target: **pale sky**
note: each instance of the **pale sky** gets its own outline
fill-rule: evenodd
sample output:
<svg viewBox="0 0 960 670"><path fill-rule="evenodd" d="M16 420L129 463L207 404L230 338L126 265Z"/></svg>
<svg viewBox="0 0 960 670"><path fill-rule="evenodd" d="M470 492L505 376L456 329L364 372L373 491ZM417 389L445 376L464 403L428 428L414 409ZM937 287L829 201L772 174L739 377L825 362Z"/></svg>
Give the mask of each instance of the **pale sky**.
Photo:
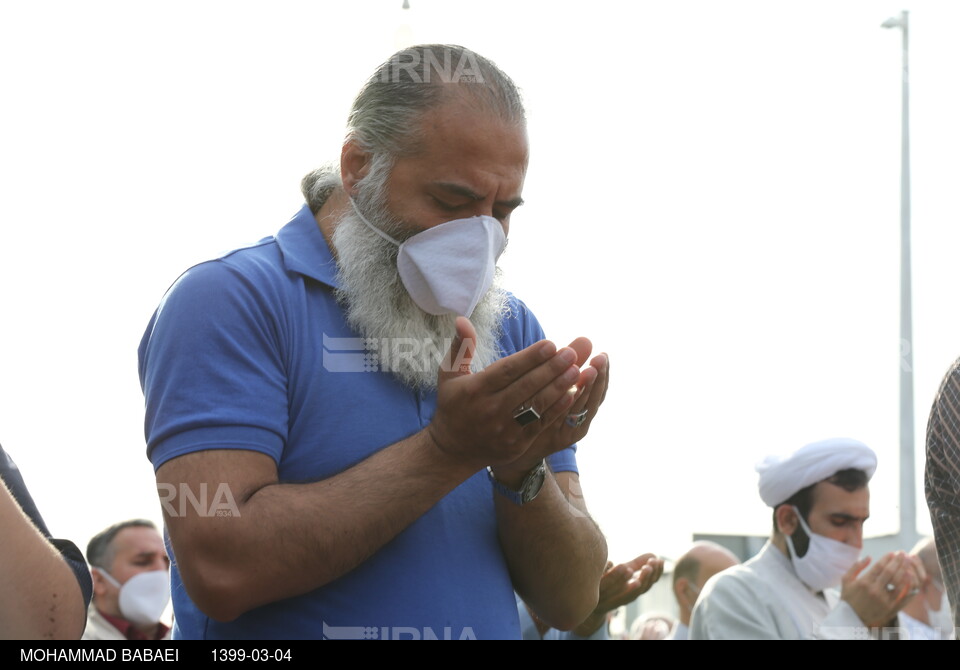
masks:
<svg viewBox="0 0 960 670"><path fill-rule="evenodd" d="M867 535L896 532L898 476L900 33L879 28L885 18L911 9L914 313L918 520L922 531L931 527L922 494L922 446L927 413L941 376L960 351L960 315L951 292L960 218L960 93L960 5L946 1L660 2L536 2L413 0L407 12L399 0L244 2L42 0L0 4L0 221L4 231L0 254L0 441L18 462L51 530L80 544L113 521L138 516L162 520L146 453L135 349L165 288L188 266L276 232L299 207L301 175L338 155L347 111L364 78L397 48L413 42L459 42L493 59L519 83L527 101L532 152L523 208L513 216L510 247L503 260L508 286L531 307L559 345L583 334L612 357L612 382L607 401L579 452L583 490L618 562L648 551L676 557L696 533L767 534L771 515L758 498L753 463L765 454L840 434L866 441L880 454Z"/></svg>

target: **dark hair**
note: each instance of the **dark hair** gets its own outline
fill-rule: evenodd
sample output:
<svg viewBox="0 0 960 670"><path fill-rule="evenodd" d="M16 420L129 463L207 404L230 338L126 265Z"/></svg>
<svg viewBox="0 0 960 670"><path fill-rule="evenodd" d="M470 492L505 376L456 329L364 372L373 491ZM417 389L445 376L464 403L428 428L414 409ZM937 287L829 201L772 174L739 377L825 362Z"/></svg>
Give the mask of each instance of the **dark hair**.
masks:
<svg viewBox="0 0 960 670"><path fill-rule="evenodd" d="M776 514L780 506L789 505L796 507L804 521L809 521L809 514L813 505L813 489L818 483L826 482L840 487L849 492L857 491L867 486L869 479L864 471L857 469L845 469L837 472L832 476L801 489L785 501L775 506L773 512L773 527L774 533L778 533ZM795 545L799 555L804 556L809 540L804 532L796 539Z"/></svg>
<svg viewBox="0 0 960 670"><path fill-rule="evenodd" d="M144 519L131 519L114 524L95 535L88 543L86 553L87 561L92 566L107 569L108 565L113 562L114 554L113 540L120 531L132 527L143 527L157 529L156 525L151 521Z"/></svg>

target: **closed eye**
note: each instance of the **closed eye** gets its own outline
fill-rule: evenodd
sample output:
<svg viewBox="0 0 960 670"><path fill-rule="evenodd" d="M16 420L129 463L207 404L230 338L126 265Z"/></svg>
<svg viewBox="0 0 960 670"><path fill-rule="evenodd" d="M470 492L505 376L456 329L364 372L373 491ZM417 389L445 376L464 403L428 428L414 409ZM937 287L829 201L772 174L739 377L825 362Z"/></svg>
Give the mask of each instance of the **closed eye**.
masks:
<svg viewBox="0 0 960 670"><path fill-rule="evenodd" d="M434 196L431 196L432 199L439 208L446 211L455 211L460 206L453 205L438 198Z"/></svg>
<svg viewBox="0 0 960 670"><path fill-rule="evenodd" d="M863 524L866 519L857 517L842 515L835 515L830 517L831 524L836 527L853 526L859 526Z"/></svg>

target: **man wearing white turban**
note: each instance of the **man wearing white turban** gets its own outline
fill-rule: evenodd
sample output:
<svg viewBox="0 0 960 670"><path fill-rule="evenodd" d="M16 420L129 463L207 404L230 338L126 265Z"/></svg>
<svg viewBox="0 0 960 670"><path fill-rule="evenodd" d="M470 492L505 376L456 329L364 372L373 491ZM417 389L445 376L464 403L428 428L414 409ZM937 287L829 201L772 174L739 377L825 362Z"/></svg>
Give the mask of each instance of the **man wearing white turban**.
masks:
<svg viewBox="0 0 960 670"><path fill-rule="evenodd" d="M707 582L692 614L689 639L867 639L876 637L884 626L896 625L896 614L917 591L919 580L913 564L904 552L890 552L866 570L871 558L860 558L864 521L869 517L869 481L876 469L876 454L866 445L853 439L837 438L809 444L786 456L770 456L757 464L760 498L773 509L773 534L759 554L742 565L721 572Z"/></svg>

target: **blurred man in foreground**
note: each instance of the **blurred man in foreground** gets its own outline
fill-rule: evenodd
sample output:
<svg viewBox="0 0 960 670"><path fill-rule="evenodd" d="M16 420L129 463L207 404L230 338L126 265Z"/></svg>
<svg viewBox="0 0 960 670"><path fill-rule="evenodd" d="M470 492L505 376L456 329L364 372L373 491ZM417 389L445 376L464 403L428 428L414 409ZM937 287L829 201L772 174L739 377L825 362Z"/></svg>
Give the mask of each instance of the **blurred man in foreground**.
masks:
<svg viewBox="0 0 960 670"><path fill-rule="evenodd" d="M947 596L952 607L952 618L954 622L960 621L960 359L956 359L946 373L934 400L928 420L926 440L925 490L939 561Z"/></svg>
<svg viewBox="0 0 960 670"><path fill-rule="evenodd" d="M70 541L52 539L15 463L0 446L0 566L4 567L0 582L0 638L27 640L77 640L83 632L86 606L91 596L91 577L79 549Z"/></svg>

